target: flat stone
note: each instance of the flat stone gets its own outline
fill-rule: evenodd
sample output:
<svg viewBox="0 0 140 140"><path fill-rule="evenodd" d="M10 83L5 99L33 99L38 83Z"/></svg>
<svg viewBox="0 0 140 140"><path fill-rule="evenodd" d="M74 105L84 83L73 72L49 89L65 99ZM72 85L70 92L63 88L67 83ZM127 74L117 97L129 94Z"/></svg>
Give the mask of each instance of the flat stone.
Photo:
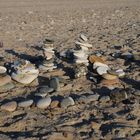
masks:
<svg viewBox="0 0 140 140"><path fill-rule="evenodd" d="M116 70L116 72L117 73L119 77L121 77L125 76L125 71L124 73L123 69L120 69Z"/></svg>
<svg viewBox="0 0 140 140"><path fill-rule="evenodd" d="M73 97L66 97L68 98L64 98L61 102L61 104L60 104L62 108L68 108L70 106L74 105L75 103L73 99L71 98Z"/></svg>
<svg viewBox="0 0 140 140"><path fill-rule="evenodd" d="M103 74L107 73L107 72L109 68L104 66L101 66L96 69L96 70L99 75L103 75Z"/></svg>
<svg viewBox="0 0 140 140"><path fill-rule="evenodd" d="M91 44L84 42L86 43L82 43L78 41L76 41L75 44L84 46L88 48L92 48L93 47L92 44Z"/></svg>
<svg viewBox="0 0 140 140"><path fill-rule="evenodd" d="M136 61L140 61L140 53L134 53L133 55L133 59Z"/></svg>
<svg viewBox="0 0 140 140"><path fill-rule="evenodd" d="M105 64L107 63L100 57L95 55L92 55L90 56L89 57L90 64L91 63L99 62Z"/></svg>
<svg viewBox="0 0 140 140"><path fill-rule="evenodd" d="M113 75L106 73L102 75L103 78L107 80L113 80L118 78L118 76Z"/></svg>
<svg viewBox="0 0 140 140"><path fill-rule="evenodd" d="M35 80L38 76L38 74L20 74L12 73L12 76L11 76L13 80L14 80L22 84L26 84L24 85L29 84Z"/></svg>
<svg viewBox="0 0 140 140"><path fill-rule="evenodd" d="M8 83L2 86L0 86L0 92L6 92L16 87L15 86L14 84L10 82L11 83Z"/></svg>
<svg viewBox="0 0 140 140"><path fill-rule="evenodd" d="M53 52L44 51L44 55L47 61L48 60L49 60L53 58L54 54Z"/></svg>
<svg viewBox="0 0 140 140"><path fill-rule="evenodd" d="M59 91L60 90L59 79L60 78L55 77L51 79L50 82L50 87L54 89L55 91Z"/></svg>
<svg viewBox="0 0 140 140"><path fill-rule="evenodd" d="M0 86L2 86L6 84L11 82L11 77L8 75L0 77Z"/></svg>
<svg viewBox="0 0 140 140"><path fill-rule="evenodd" d="M33 103L33 100L24 100L26 101L19 102L18 105L20 107L24 107L22 108L26 107L30 107Z"/></svg>
<svg viewBox="0 0 140 140"><path fill-rule="evenodd" d="M2 105L1 104L1 109L4 110L11 112L15 111L17 107L17 102L13 101L6 103Z"/></svg>
<svg viewBox="0 0 140 140"><path fill-rule="evenodd" d="M7 70L6 67L0 66L0 75L3 74L5 74Z"/></svg>
<svg viewBox="0 0 140 140"><path fill-rule="evenodd" d="M50 87L46 86L43 86L39 88L39 92L44 93L49 93L54 91L54 89Z"/></svg>
<svg viewBox="0 0 140 140"><path fill-rule="evenodd" d="M110 97L108 96L102 96L99 100L100 102L105 103L109 101L110 101Z"/></svg>
<svg viewBox="0 0 140 140"><path fill-rule="evenodd" d="M93 69L97 69L99 67L107 67L109 69L108 65L105 64L100 62L95 62L93 65Z"/></svg>
<svg viewBox="0 0 140 140"><path fill-rule="evenodd" d="M46 109L51 103L51 98L50 97L46 97L41 99L37 102L36 106L41 109Z"/></svg>
<svg viewBox="0 0 140 140"><path fill-rule="evenodd" d="M87 37L83 34L80 34L80 38L84 41L88 41Z"/></svg>

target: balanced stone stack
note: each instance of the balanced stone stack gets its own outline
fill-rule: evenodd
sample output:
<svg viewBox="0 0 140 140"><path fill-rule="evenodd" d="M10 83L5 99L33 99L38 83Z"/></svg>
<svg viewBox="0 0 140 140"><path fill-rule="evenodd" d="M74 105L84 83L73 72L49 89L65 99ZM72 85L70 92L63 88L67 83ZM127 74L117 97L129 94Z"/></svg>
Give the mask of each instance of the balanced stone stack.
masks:
<svg viewBox="0 0 140 140"><path fill-rule="evenodd" d="M11 75L12 79L22 84L30 84L32 82L38 77L39 73L38 69L34 68L36 67L28 61L25 61L24 64L20 63L16 65L14 65L15 72L14 70Z"/></svg>
<svg viewBox="0 0 140 140"><path fill-rule="evenodd" d="M0 92L5 92L13 88L14 88L14 84L13 84L10 76L8 75L7 75L6 71L7 73L7 69L5 67L1 66L0 67Z"/></svg>
<svg viewBox="0 0 140 140"><path fill-rule="evenodd" d="M92 48L92 45L88 43L88 40L86 36L82 34L81 33L79 40L75 42L76 46L76 48L77 49L73 50L74 62L77 64L83 64L88 65L88 60L89 48Z"/></svg>
<svg viewBox="0 0 140 140"><path fill-rule="evenodd" d="M57 68L56 64L55 63L54 57L55 55L53 41L49 40L50 41L47 40L44 45L43 50L44 60L40 66L39 67L40 70L45 71L51 71L56 68Z"/></svg>
<svg viewBox="0 0 140 140"><path fill-rule="evenodd" d="M100 57L93 55L92 54L89 58L90 63L94 64L93 65L93 70L97 72L95 73L99 73L97 74L99 75L103 78L102 83L104 83L105 86L116 85L114 84L119 84L119 79L117 78L122 77L126 74L125 73L122 69L115 70L111 70L111 68L106 64L105 60L104 60Z"/></svg>

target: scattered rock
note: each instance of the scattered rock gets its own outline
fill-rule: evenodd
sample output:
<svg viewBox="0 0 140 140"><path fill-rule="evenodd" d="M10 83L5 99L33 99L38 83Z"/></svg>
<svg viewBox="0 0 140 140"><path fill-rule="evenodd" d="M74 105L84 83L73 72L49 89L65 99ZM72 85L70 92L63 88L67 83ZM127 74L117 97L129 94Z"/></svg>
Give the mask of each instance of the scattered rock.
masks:
<svg viewBox="0 0 140 140"><path fill-rule="evenodd" d="M13 101L6 103L2 105L1 104L1 109L4 110L11 112L15 111L17 107L17 102Z"/></svg>
<svg viewBox="0 0 140 140"><path fill-rule="evenodd" d="M24 107L22 108L26 107L29 107L33 104L33 100L24 100L26 101L22 101L18 103L19 108L20 107Z"/></svg>
<svg viewBox="0 0 140 140"><path fill-rule="evenodd" d="M68 98L64 98L61 102L61 104L60 104L62 108L69 108L67 107L71 106L75 104L74 100L70 97L66 97Z"/></svg>
<svg viewBox="0 0 140 140"><path fill-rule="evenodd" d="M38 101L36 105L38 108L45 109L51 104L51 98L49 97L45 97L47 98L43 98Z"/></svg>

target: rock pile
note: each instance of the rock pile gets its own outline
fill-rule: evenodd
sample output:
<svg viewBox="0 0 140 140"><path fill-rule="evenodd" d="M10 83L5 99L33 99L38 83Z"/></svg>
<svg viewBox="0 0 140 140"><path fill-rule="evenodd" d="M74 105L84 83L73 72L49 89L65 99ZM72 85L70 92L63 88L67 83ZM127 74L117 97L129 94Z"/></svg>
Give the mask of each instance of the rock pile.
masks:
<svg viewBox="0 0 140 140"><path fill-rule="evenodd" d="M39 64L39 69L43 71L52 71L52 70L57 68L57 65L55 63L55 53L54 48L53 41L49 40L49 41L50 42L46 41L43 47L43 50L44 60L40 66Z"/></svg>
<svg viewBox="0 0 140 140"><path fill-rule="evenodd" d="M12 79L22 84L29 84L35 80L38 76L39 72L38 69L34 68L36 67L28 61L26 60L24 63L24 64L20 62L19 63L15 65L15 63L13 66L15 70L16 71L13 71L11 75Z"/></svg>

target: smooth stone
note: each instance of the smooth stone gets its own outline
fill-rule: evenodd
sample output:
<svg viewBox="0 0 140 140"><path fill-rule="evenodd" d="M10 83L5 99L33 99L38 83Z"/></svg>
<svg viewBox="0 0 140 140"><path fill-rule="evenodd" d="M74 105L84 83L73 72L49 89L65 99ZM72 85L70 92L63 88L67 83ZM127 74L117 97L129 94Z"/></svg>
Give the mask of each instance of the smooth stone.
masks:
<svg viewBox="0 0 140 140"><path fill-rule="evenodd" d="M5 67L1 66L0 67L0 75L6 73L7 69Z"/></svg>
<svg viewBox="0 0 140 140"><path fill-rule="evenodd" d="M102 77L107 80L113 80L118 78L118 76L113 75L106 73L107 74L103 74Z"/></svg>
<svg viewBox="0 0 140 140"><path fill-rule="evenodd" d="M80 52L76 52L73 54L75 59L76 57L77 59L80 58L87 58L87 56L84 51L78 51Z"/></svg>
<svg viewBox="0 0 140 140"><path fill-rule="evenodd" d="M89 61L92 63L99 62L103 64L105 64L105 61L100 57L95 55L91 55L90 57L89 55Z"/></svg>
<svg viewBox="0 0 140 140"><path fill-rule="evenodd" d="M125 76L125 72L121 69L120 69L116 70L116 71L119 77L121 77Z"/></svg>
<svg viewBox="0 0 140 140"><path fill-rule="evenodd" d="M62 100L60 106L61 104L61 107L66 109L67 108L70 106L74 105L75 103L73 99L71 98L73 97L69 97L65 98Z"/></svg>
<svg viewBox="0 0 140 140"><path fill-rule="evenodd" d="M107 67L109 70L109 66L103 63L99 62L95 62L93 65L93 69L95 69L99 67Z"/></svg>
<svg viewBox="0 0 140 140"><path fill-rule="evenodd" d="M10 82L11 83L8 83L2 86L0 86L0 92L6 92L16 87L15 86L14 84Z"/></svg>
<svg viewBox="0 0 140 140"><path fill-rule="evenodd" d="M75 63L79 64L84 63L82 64L87 64L88 66L88 60L86 59L77 59L76 58Z"/></svg>
<svg viewBox="0 0 140 140"><path fill-rule="evenodd" d="M24 100L26 101L19 102L18 105L20 107L29 107L33 104L33 100Z"/></svg>
<svg viewBox="0 0 140 140"><path fill-rule="evenodd" d="M88 48L92 48L93 47L92 44L91 44L84 42L86 43L82 43L78 41L76 41L75 44L84 46Z"/></svg>
<svg viewBox="0 0 140 140"><path fill-rule="evenodd" d="M119 85L120 84L120 80L117 78L118 79L109 80L103 79L101 82L102 86L108 86L106 87L111 86Z"/></svg>
<svg viewBox="0 0 140 140"><path fill-rule="evenodd" d="M1 104L1 109L4 110L11 112L15 111L17 107L17 102L13 101L6 103L2 105Z"/></svg>
<svg viewBox="0 0 140 140"><path fill-rule="evenodd" d="M27 68L17 70L16 74L39 74L39 73L38 69L35 69L35 68L31 66L32 67L25 67Z"/></svg>
<svg viewBox="0 0 140 140"><path fill-rule="evenodd" d="M80 46L83 51L87 51L90 50L86 47L81 45L82 46Z"/></svg>
<svg viewBox="0 0 140 140"><path fill-rule="evenodd" d="M107 67L101 66L96 69L96 70L99 75L103 75L103 74L107 73L107 72L109 68Z"/></svg>
<svg viewBox="0 0 140 140"><path fill-rule="evenodd" d="M78 102L83 103L88 103L93 102L98 100L100 95L98 94L94 94L92 96L92 94L87 96L83 95L78 99Z"/></svg>
<svg viewBox="0 0 140 140"><path fill-rule="evenodd" d="M80 38L84 41L88 41L87 37L83 34L80 34Z"/></svg>
<svg viewBox="0 0 140 140"><path fill-rule="evenodd" d="M108 96L102 96L99 100L100 102L105 103L110 101L110 97Z"/></svg>
<svg viewBox="0 0 140 140"><path fill-rule="evenodd" d="M47 92L45 93L38 92L34 94L36 95L34 96L45 97L49 94Z"/></svg>
<svg viewBox="0 0 140 140"><path fill-rule="evenodd" d="M118 76L118 72L117 74L116 70L109 70L106 72L112 75Z"/></svg>
<svg viewBox="0 0 140 140"><path fill-rule="evenodd" d="M39 69L42 71L52 71L58 67L56 66L48 66L50 67L41 65L40 64Z"/></svg>
<svg viewBox="0 0 140 140"><path fill-rule="evenodd" d="M38 74L20 74L12 73L11 78L12 76L12 79L22 84L26 84L24 85L29 84L35 80L38 76Z"/></svg>
<svg viewBox="0 0 140 140"><path fill-rule="evenodd" d="M39 88L39 92L43 93L47 93L45 92L49 93L54 91L54 89L47 86L43 86Z"/></svg>
<svg viewBox="0 0 140 140"><path fill-rule="evenodd" d="M54 89L55 91L59 91L60 90L59 79L60 78L55 77L51 79L50 82L50 87Z"/></svg>
<svg viewBox="0 0 140 140"><path fill-rule="evenodd" d="M55 53L49 52L44 51L44 55L47 61L48 60L49 60L53 58L54 54Z"/></svg>
<svg viewBox="0 0 140 140"><path fill-rule="evenodd" d="M54 63L43 63L43 66L48 67L53 67L54 65Z"/></svg>
<svg viewBox="0 0 140 140"><path fill-rule="evenodd" d="M37 102L36 106L41 109L44 109L48 107L51 103L51 98L50 97L46 97L41 99Z"/></svg>
<svg viewBox="0 0 140 140"><path fill-rule="evenodd" d="M2 86L6 84L11 82L11 77L9 75L5 75L7 76L0 77L0 86Z"/></svg>

